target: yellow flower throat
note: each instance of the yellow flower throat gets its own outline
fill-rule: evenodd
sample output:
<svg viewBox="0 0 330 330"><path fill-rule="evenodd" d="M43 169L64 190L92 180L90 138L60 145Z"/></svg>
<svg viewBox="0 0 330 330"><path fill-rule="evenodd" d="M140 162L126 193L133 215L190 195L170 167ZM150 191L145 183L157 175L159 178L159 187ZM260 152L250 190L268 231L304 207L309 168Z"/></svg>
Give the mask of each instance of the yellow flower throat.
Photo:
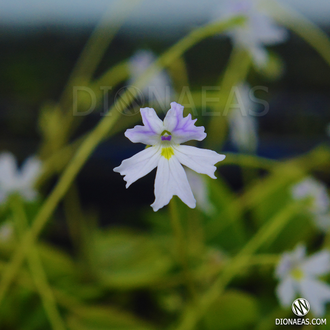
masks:
<svg viewBox="0 0 330 330"><path fill-rule="evenodd" d="M161 151L161 155L167 159L168 160L174 155L174 151L172 147L163 147Z"/></svg>

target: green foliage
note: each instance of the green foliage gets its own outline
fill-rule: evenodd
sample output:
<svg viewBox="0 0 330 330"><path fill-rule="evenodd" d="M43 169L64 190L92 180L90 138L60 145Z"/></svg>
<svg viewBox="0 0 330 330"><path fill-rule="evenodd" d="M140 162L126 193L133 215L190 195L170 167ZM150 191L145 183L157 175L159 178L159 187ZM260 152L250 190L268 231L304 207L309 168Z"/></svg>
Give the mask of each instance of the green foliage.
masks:
<svg viewBox="0 0 330 330"><path fill-rule="evenodd" d="M154 328L150 325L125 312L114 309L110 307L94 306L85 306L87 307L75 309L72 314L68 318L68 325L70 330L105 330L109 329L118 330L154 330Z"/></svg>
<svg viewBox="0 0 330 330"><path fill-rule="evenodd" d="M147 286L160 279L165 275L172 265L169 255L162 250L153 239L145 235L116 230L108 230L104 231L99 231L94 235L92 244L93 256L93 267L101 284L109 288L124 289L129 289L143 287Z"/></svg>
<svg viewBox="0 0 330 330"><path fill-rule="evenodd" d="M221 296L211 305L204 318L205 326L207 330L230 330L247 329L259 319L260 315L257 301L254 296L240 291L229 290Z"/></svg>

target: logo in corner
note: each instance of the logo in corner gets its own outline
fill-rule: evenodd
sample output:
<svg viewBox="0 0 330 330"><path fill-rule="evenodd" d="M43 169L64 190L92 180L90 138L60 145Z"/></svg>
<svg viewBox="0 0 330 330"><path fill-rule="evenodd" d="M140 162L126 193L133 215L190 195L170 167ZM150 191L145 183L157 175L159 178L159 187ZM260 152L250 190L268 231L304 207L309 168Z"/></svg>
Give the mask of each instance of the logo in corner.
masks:
<svg viewBox="0 0 330 330"><path fill-rule="evenodd" d="M310 305L308 301L306 299L302 298L297 298L292 304L292 310L295 315L300 316L305 316L310 310Z"/></svg>

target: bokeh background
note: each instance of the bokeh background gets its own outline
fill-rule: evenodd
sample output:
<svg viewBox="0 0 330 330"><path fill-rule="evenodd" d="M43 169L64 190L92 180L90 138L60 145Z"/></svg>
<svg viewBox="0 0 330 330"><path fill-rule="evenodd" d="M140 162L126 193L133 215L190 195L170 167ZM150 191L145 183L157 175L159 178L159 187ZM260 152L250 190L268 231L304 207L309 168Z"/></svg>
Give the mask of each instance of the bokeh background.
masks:
<svg viewBox="0 0 330 330"><path fill-rule="evenodd" d="M28 2L16 0L0 4L1 31L0 40L1 45L0 66L3 87L0 92L1 112L0 146L2 150L11 150L22 160L35 151L39 144L40 132L36 124L41 105L58 99L69 76L86 42L104 12L113 1L96 1L92 3L87 1L34 1ZM293 32L287 42L269 48L279 55L283 62L283 75L274 81L251 72L249 78L252 85L266 86L270 91L260 95L270 103L270 112L259 119L259 155L277 159L305 153L319 143L327 141L326 128L330 121L329 106L330 76L328 66L310 46ZM159 54L193 28L208 22L218 1L145 1L134 10L120 28L95 73L96 77L107 68L131 57L137 50L147 49ZM120 201L130 200L138 208L152 202L152 178L137 183L129 191L125 191L119 176L112 173L112 168L119 164L125 154L117 142L110 141L101 145L89 161L79 179L79 185L84 203L101 208L104 221L109 221L107 210L125 206ZM185 57L191 88L200 89L202 85L209 85L216 81L225 67L231 51L230 41L225 38L208 38L186 53ZM330 5L326 0L310 1L289 0L285 2L317 24L325 31L330 30ZM83 123L79 134L90 129L100 118L100 113L94 110ZM114 196L108 189L109 182L115 182L118 190ZM230 145L226 145L224 150L231 150ZM138 193L142 188L146 194ZM115 136L120 142L122 137ZM237 186L240 182L232 182ZM130 149L126 154L132 154Z"/></svg>
<svg viewBox="0 0 330 330"><path fill-rule="evenodd" d="M124 129L118 126L116 133L97 147L77 177L72 195L79 198L79 203L68 208L61 202L43 238L52 248L40 247L45 252L45 266L52 282L87 305L67 314L71 300L61 296L61 314L67 316L69 330L106 330L166 329L174 319L179 319L185 296L178 273L180 266L167 260L168 256L157 250L152 254L154 241L144 240L144 235L160 240L162 247L166 252L171 229L165 212L154 215L149 205L153 202L154 172L126 189L122 177L112 170L124 160L139 151L142 147L130 143L123 135ZM0 100L0 151L10 151L16 156L20 164L29 156L40 151L43 129L41 119L43 111L57 103L76 63L87 41L108 8L115 5L115 1L97 0L93 1L77 0L65 1L13 0L0 2L0 75L1 79ZM247 78L251 86L265 86L269 91L258 96L269 103L269 112L264 116L258 117L258 146L256 155L275 161L282 161L301 156L320 145L328 145L330 116L330 67L315 49L291 30L286 42L267 48L276 57L277 73L260 74L254 67L249 72ZM130 13L118 30L93 74L95 80L111 67L128 60L140 49L151 50L157 57L177 41L194 29L210 21L213 11L221 1L211 0L154 1L144 0ZM276 297L267 298L274 290L274 280L271 270L267 269L254 278L250 274L234 283L234 288L257 296L259 312L248 297L236 292L229 300L243 305L247 315L242 316L243 323L219 325L216 307L196 329L257 329L262 330L273 329L273 318L288 315L279 308L268 314L267 321L258 324L262 314L275 305ZM202 86L211 86L217 83L228 62L233 46L228 38L215 36L204 40L187 51L183 56L185 72L191 91L200 91ZM9 314L3 329L51 329L37 296L28 291L16 292L7 306L20 305L17 311L8 312L9 306L2 311ZM285 0L285 4L302 14L329 35L330 31L330 2L326 0ZM209 238L209 249L195 263L207 261L207 265L220 265L225 258L219 247L229 248L229 254L237 252L241 246L239 235L231 241L231 235L235 236L236 229L232 232ZM235 195L244 191L245 180L239 165L222 165L217 174L222 177L224 185L216 197L223 198L220 209ZM79 221L80 212L85 213L84 234L97 232L92 252L88 252L87 243L78 254L67 219L70 214ZM247 233L252 236L268 214L275 214L275 207L282 208L283 194L276 192L274 205L269 201L256 212L259 221L249 223L252 210L245 210ZM83 117L71 137L71 142L89 132L102 118L102 107ZM93 253L102 255L94 264L103 266L110 260L118 271L110 282L94 280L92 269ZM58 180L58 172L41 185L41 196L47 197ZM237 149L226 134L217 152L236 153ZM323 168L313 173L326 184L330 184L330 172ZM127 85L128 76L109 94L109 102L113 102L119 90ZM145 283L157 273L168 274L151 288ZM322 235L318 232L308 240L314 250L319 247ZM82 275L76 283L70 269L78 265ZM41 203L28 206L27 211L32 219ZM121 273L121 267L135 263L135 257L140 258L136 267ZM287 236L283 236L271 252L278 253ZM253 173L257 179L267 176L267 170L263 169ZM193 216L179 205L180 216L187 219ZM87 306L101 306L84 318ZM108 20L108 29L117 29L117 21ZM73 258L75 265L68 261L56 248ZM103 306L114 306L121 311L117 319L117 311ZM200 117L198 123L207 124L209 119ZM139 114L135 113L135 122L125 128L139 122ZM207 278L201 285L207 287L211 280ZM146 99L138 105L148 106ZM23 312L26 308L31 311L30 316ZM298 239L284 247L294 246ZM141 285L132 283L141 279ZM176 73L169 68L169 75ZM15 323L17 318L21 318L22 322ZM129 275L138 271L136 277ZM1 254L8 258L7 251ZM70 271L61 273L66 267ZM136 320L132 315L145 321ZM104 315L110 315L109 320Z"/></svg>

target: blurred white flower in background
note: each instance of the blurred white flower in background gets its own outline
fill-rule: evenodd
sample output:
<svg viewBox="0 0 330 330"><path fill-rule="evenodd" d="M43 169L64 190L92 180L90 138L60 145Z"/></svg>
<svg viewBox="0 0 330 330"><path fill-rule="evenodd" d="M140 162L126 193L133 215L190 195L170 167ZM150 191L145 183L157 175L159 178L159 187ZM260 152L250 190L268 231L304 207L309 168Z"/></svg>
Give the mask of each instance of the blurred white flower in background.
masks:
<svg viewBox="0 0 330 330"><path fill-rule="evenodd" d="M330 286L323 282L317 279L318 276L325 275L330 272L330 255L329 251L325 250L316 253L310 257L306 257L306 248L302 245L298 245L294 251L284 253L275 271L276 275L280 282L276 289L277 296L281 304L286 307L290 306L296 297L300 296L308 300L310 304L312 312L317 316L322 316L325 312L325 306L326 302L330 301Z"/></svg>
<svg viewBox="0 0 330 330"><path fill-rule="evenodd" d="M246 84L242 84L237 86L235 95L237 99L237 108L231 109L228 116L229 126L229 131L230 139L233 144L238 150L246 152L252 153L256 152L258 141L258 135L257 133L258 125L257 121L255 117L250 115L251 111L255 112L254 111L256 106L252 101L249 96L250 87Z"/></svg>
<svg viewBox="0 0 330 330"><path fill-rule="evenodd" d="M173 94L172 82L169 76L166 71L162 70L149 81L147 86L142 90L143 95L150 101L157 101L161 103L161 104L165 102L166 104L170 103L171 98ZM132 85L137 78L144 73L147 68L156 60L156 56L150 51L146 50L139 50L129 59L129 70L130 74L129 85Z"/></svg>
<svg viewBox="0 0 330 330"><path fill-rule="evenodd" d="M324 231L328 231L330 227L330 201L327 190L326 186L321 182L311 177L308 177L293 186L291 190L294 199L299 200L310 198L311 200L311 204L308 204L308 208L312 215L315 223L318 228Z"/></svg>
<svg viewBox="0 0 330 330"><path fill-rule="evenodd" d="M285 41L288 36L287 30L277 25L273 19L262 6L265 1L259 0L227 0L222 2L222 3L218 10L212 15L214 19L228 19L235 16L241 15L246 18L246 22L243 25L233 28L225 34L230 37L234 45L237 47L245 49L251 54L254 64L258 67L263 67L267 65L268 59L268 55L264 46L277 44Z"/></svg>
<svg viewBox="0 0 330 330"><path fill-rule="evenodd" d="M193 171L188 168L185 168L186 173L188 181L190 185L192 191L197 203L197 208L198 208L206 214L210 215L211 214L215 212L215 208L213 204L211 202L209 198L209 192L205 176L199 174Z"/></svg>
<svg viewBox="0 0 330 330"><path fill-rule="evenodd" d="M0 154L0 203L6 203L8 196L14 193L20 194L25 200L29 201L33 201L37 197L37 193L34 187L36 181L41 173L42 165L40 160L35 157L31 157L26 160L22 165L20 169L18 169L16 159L11 153L7 152Z"/></svg>
<svg viewBox="0 0 330 330"><path fill-rule="evenodd" d="M293 186L292 190L292 194L295 199L299 200L308 198L312 198L312 203L310 209L312 212L323 213L328 211L330 203L329 198L326 187L323 183L311 177L308 177L300 182Z"/></svg>

